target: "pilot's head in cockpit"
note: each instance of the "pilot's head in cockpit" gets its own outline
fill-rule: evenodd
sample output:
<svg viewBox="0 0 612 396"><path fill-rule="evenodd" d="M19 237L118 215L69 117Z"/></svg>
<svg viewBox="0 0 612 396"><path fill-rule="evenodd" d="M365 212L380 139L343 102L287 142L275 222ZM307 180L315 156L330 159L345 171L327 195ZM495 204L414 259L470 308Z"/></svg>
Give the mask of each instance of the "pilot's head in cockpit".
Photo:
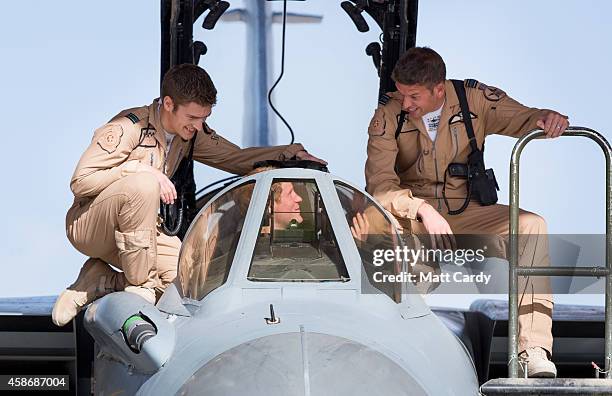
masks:
<svg viewBox="0 0 612 396"><path fill-rule="evenodd" d="M271 190L273 201L269 207L270 213L273 220L274 229L279 230L283 230L302 223L304 221L301 211L300 203L304 200L295 190L293 182L287 181L277 181L272 183ZM247 175L250 175L278 168L271 166L263 166L255 169ZM246 212L246 207L248 207L248 203L246 203L244 212Z"/></svg>
<svg viewBox="0 0 612 396"><path fill-rule="evenodd" d="M303 199L295 190L292 182L277 182L272 185L272 190L274 198L273 215L275 229L286 229L293 225L301 224L304 220L301 213L300 204Z"/></svg>

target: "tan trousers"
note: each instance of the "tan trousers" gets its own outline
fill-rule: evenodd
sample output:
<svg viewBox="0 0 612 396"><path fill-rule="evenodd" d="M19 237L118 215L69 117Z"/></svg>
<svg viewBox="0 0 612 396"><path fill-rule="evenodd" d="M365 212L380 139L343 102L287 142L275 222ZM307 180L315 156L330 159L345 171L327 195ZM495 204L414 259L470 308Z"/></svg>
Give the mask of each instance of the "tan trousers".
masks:
<svg viewBox="0 0 612 396"><path fill-rule="evenodd" d="M531 347L539 346L552 353L552 319L553 301L549 278L545 277L519 277L519 347L519 352ZM478 234L499 235L507 245L509 232L509 207L501 204L484 206L472 202L464 212L458 215L448 215L446 205L435 200L427 201L435 208L441 208L440 213L448 222L454 234ZM544 219L536 214L521 210L519 214L519 266L549 266L547 227ZM410 221L413 234L427 234L423 224L417 221ZM455 209L461 206L460 200L449 200L450 206Z"/></svg>
<svg viewBox="0 0 612 396"><path fill-rule="evenodd" d="M138 173L123 178L111 184L92 200L77 202L69 209L66 219L67 236L74 247L82 253L93 258L98 258L124 271L111 286L116 290L122 290L131 285L141 286L151 288L165 289L176 277L180 241L178 237L170 237L158 231L156 225L159 208L159 184L154 175L147 173Z"/></svg>

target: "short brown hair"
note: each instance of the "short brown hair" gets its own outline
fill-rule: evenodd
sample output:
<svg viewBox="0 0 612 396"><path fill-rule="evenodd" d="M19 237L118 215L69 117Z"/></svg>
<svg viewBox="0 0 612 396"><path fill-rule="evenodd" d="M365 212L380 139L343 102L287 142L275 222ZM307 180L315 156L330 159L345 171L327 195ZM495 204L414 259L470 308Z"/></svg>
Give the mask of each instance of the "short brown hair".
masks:
<svg viewBox="0 0 612 396"><path fill-rule="evenodd" d="M441 56L431 48L425 47L414 47L406 51L397 62L392 73L392 78L395 82L406 85L424 85L431 89L435 85L445 81L446 77L446 69L445 64Z"/></svg>
<svg viewBox="0 0 612 396"><path fill-rule="evenodd" d="M164 76L161 88L161 99L168 95L171 98L175 105L179 105L194 102L202 106L212 106L216 104L216 99L217 91L210 77L206 71L196 65L190 64L183 64L172 67Z"/></svg>

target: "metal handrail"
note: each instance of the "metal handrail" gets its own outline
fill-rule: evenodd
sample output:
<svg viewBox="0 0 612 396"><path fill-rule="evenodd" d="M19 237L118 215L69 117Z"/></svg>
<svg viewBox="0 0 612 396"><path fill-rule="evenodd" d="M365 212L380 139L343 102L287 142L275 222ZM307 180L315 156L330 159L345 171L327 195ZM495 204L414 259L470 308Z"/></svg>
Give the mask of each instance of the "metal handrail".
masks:
<svg viewBox="0 0 612 396"><path fill-rule="evenodd" d="M569 270L565 268L551 267L538 267L522 268L518 267L519 248L518 244L519 218L519 161L522 150L529 141L545 135L542 129L533 130L520 138L515 145L512 153L510 167L510 216L509 287L508 349L509 378L518 378L518 275L543 276L569 276L576 275L581 276L606 277L605 297L605 378L612 379L612 370L610 370L612 358L612 201L612 148L605 138L599 133L591 129L582 127L569 127L562 136L580 136L589 138L596 141L605 154L606 162L606 267L576 268Z"/></svg>

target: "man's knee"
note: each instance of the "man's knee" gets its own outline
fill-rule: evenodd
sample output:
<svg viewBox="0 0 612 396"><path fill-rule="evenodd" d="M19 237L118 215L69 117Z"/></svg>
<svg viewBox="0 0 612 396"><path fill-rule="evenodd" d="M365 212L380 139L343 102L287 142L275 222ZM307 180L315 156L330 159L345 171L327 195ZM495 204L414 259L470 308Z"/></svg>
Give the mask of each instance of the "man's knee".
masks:
<svg viewBox="0 0 612 396"><path fill-rule="evenodd" d="M161 283L161 287L164 289L177 278L177 269L178 268L174 267L172 268L167 268L161 271L158 271L159 278Z"/></svg>
<svg viewBox="0 0 612 396"><path fill-rule="evenodd" d="M130 175L124 178L126 193L131 197L137 197L143 199L153 199L157 202L159 200L160 190L159 182L153 174L145 172L141 172L136 174Z"/></svg>
<svg viewBox="0 0 612 396"><path fill-rule="evenodd" d="M170 237L164 234L159 234L157 237L157 269L160 280L164 288L176 278L177 273L178 257L181 245L181 240L177 237Z"/></svg>

